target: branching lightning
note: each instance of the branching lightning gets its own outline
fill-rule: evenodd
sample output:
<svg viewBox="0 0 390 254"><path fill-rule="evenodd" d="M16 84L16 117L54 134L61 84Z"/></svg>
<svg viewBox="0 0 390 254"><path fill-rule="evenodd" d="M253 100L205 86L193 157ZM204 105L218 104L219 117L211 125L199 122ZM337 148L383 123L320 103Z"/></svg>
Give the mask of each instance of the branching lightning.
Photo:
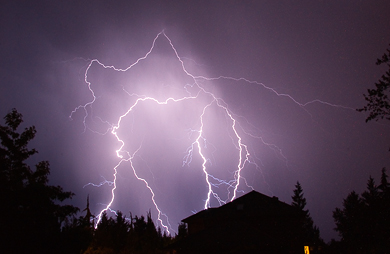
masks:
<svg viewBox="0 0 390 254"><path fill-rule="evenodd" d="M239 81L261 86L278 96L286 97L309 114L305 107L310 104L319 103L335 107L350 108L318 100L301 103L288 94L278 92L274 89L259 82L246 79L223 76L211 78L191 74L185 66L183 58L179 55L170 38L162 30L154 39L148 52L126 68L122 69L111 65L106 65L96 59L90 61L84 73L84 81L92 97L90 101L75 108L70 115L71 119L77 111L83 111L83 117L84 131L89 130L103 135L110 134L118 141L119 145L115 152L119 161L113 169L113 179L109 181L105 179L98 184L89 183L84 186L98 186L107 185L111 187L111 199L99 213L97 223L99 223L103 212L112 209L117 187L117 175L119 167L126 167L130 169L136 178L144 183L145 187L149 190L151 199L157 212L157 218L160 225L169 233L172 229L167 216L160 208L154 191L147 179L140 177L138 173L140 169L134 165L134 159L142 149L142 143L134 152L126 151L126 140L120 135L119 130L123 129L123 120L130 114L136 112L139 106L146 103L153 103L159 107L175 104L187 100L191 100L202 105L201 113L197 116L198 126L189 130L189 135L192 139L183 159L182 166L191 165L194 154L201 157L201 168L208 191L203 196L205 210L211 206L211 200L215 199L220 205L235 199L238 193L243 192L239 189L242 184L253 189L242 175L243 170L249 164L259 168L256 156L251 153L248 146L243 139L243 135L257 139L265 145L277 152L283 159L287 160L282 151L277 145L265 142L261 136L255 135L245 130L237 119L247 119L235 115L223 99L218 97L203 85L202 81L228 80L237 82ZM158 39L165 39L169 44L185 75L193 81L192 85L186 84L182 88L186 96L172 96L161 100L149 95L141 95L129 92L124 87L122 91L129 96L137 98L124 114L120 115L115 124L93 115L93 107L97 99L92 83L89 78L91 66L95 65L118 72L127 72L141 62L146 60L153 51ZM205 150L207 146L212 146L207 140L204 129L207 124L205 116L212 108L216 108L224 113L229 126L231 142L236 151L237 160L231 179L224 180L217 177L209 172L208 167L210 159ZM106 132L97 132L88 126L87 119L94 117L109 127ZM215 190L220 188L225 185L227 193L227 198L220 197ZM207 98L206 102L200 98Z"/></svg>

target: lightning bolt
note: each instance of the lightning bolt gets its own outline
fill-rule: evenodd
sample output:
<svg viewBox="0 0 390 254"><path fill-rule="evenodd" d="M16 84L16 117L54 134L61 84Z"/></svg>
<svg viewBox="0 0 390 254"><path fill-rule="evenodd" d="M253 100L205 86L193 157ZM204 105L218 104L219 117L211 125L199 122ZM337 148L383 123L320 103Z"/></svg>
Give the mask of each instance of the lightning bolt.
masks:
<svg viewBox="0 0 390 254"><path fill-rule="evenodd" d="M69 117L73 119L75 112L83 111L83 120L84 131L91 131L102 135L111 134L120 145L115 152L119 161L113 169L113 181L105 180L98 184L91 183L84 185L98 187L104 185L112 186L111 193L111 199L99 213L96 225L98 224L104 211L113 211L112 207L117 189L117 178L118 168L123 166L130 169L137 180L141 181L149 191L151 199L157 212L157 220L164 230L169 234L172 229L167 216L160 207L156 198L155 191L147 180L139 175L139 170L135 165L134 160L142 149L142 143L132 152L126 150L126 142L119 132L123 129L123 120L147 102L161 107L178 104L184 101L193 101L201 105L202 110L198 116L198 127L189 129L189 138L193 139L185 153L182 165L191 165L194 153L201 157L201 167L207 188L207 192L203 198L205 210L211 206L211 200L215 199L220 205L236 199L238 193L243 192L240 188L243 182L247 187L253 189L242 175L243 171L248 164L254 165L257 169L261 167L255 162L259 159L250 153L248 146L243 139L243 135L260 140L265 145L277 152L287 163L287 159L283 154L282 150L277 145L265 142L263 138L245 130L237 119L243 119L249 123L245 118L234 114L230 109L225 101L206 88L201 82L210 82L218 80L228 80L236 82L243 82L260 86L278 96L285 97L303 109L311 116L309 112L305 107L314 103L319 103L334 107L338 107L355 110L348 107L333 104L319 100L315 100L304 103L299 102L288 94L278 92L274 89L259 82L246 79L223 76L209 78L204 76L194 75L189 72L185 66L183 58L179 55L170 38L162 30L154 39L150 48L143 57L138 58L134 63L123 69L110 65L106 65L96 59L90 60L84 74L84 81L92 97L87 103L78 106L71 112ZM127 72L137 65L146 60L153 51L159 38L168 42L174 55L179 62L182 70L187 77L192 80L192 84L185 84L183 89L185 96L172 96L162 99L152 96L128 92L123 86L123 92L135 100L124 113L120 115L114 124L94 115L93 107L98 99L89 78L92 65L118 72ZM235 167L232 173L232 179L224 180L217 177L209 172L208 166L211 162L210 157L207 153L208 146L214 146L208 142L205 134L206 114L213 109L217 109L225 115L229 128L229 133L232 144L236 150L237 160ZM106 130L102 132L89 127L88 121L97 121L106 126ZM215 190L220 188L225 185L227 199L220 197Z"/></svg>

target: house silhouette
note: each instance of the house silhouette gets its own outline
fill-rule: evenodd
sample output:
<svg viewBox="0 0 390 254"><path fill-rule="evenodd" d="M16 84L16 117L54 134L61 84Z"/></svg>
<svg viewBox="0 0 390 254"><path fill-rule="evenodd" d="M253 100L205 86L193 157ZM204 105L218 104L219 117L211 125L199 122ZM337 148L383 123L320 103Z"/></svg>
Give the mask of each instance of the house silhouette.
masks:
<svg viewBox="0 0 390 254"><path fill-rule="evenodd" d="M294 207L283 202L279 201L277 197L269 197L256 191L252 191L218 208L211 208L201 211L182 220L187 226L187 235L170 246L170 253L175 253L179 254L184 253L304 253L304 245L302 228L302 224L304 217L301 211Z"/></svg>

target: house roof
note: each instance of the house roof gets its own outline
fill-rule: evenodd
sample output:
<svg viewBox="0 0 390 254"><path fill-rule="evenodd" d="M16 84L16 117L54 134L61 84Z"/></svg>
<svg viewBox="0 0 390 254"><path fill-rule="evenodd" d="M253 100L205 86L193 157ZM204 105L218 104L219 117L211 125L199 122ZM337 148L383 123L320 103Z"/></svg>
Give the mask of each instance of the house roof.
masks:
<svg viewBox="0 0 390 254"><path fill-rule="evenodd" d="M300 210L290 205L280 201L277 197L270 197L255 191L252 191L240 197L219 207L206 209L184 219L181 221L188 224L188 235L174 243L168 248L175 249L179 253L275 253L301 253L303 242L301 238L302 234L301 228L302 214Z"/></svg>
<svg viewBox="0 0 390 254"><path fill-rule="evenodd" d="M295 208L281 201L276 197L270 197L258 192L254 190L238 198L219 207L205 209L182 220L182 222L188 223L188 222L202 218L214 217L215 215L227 210L232 210L247 209L247 207L255 207L259 209L276 211L276 210L282 213L285 212L296 212Z"/></svg>

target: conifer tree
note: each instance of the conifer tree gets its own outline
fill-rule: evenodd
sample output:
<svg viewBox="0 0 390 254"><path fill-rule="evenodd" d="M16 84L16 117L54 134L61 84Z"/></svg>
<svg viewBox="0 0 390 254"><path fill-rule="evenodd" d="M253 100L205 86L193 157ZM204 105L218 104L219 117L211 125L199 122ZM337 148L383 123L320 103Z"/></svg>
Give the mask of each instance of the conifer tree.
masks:
<svg viewBox="0 0 390 254"><path fill-rule="evenodd" d="M313 220L310 215L309 210L305 209L306 205L306 198L304 197L303 190L300 183L298 181L293 192L294 194L292 197L292 206L295 207L300 210L303 214L304 219L303 222L302 228L304 235L304 241L308 244L316 245L321 244L323 244L323 240L320 237L319 227L315 226Z"/></svg>
<svg viewBox="0 0 390 254"><path fill-rule="evenodd" d="M382 169L380 186L376 186L374 179L370 176L367 183L367 189L360 197L355 191L351 192L343 202L343 207L334 209L333 215L336 225L335 230L339 232L344 250L355 253L387 253L390 248L390 212L389 185L387 178L386 170Z"/></svg>

